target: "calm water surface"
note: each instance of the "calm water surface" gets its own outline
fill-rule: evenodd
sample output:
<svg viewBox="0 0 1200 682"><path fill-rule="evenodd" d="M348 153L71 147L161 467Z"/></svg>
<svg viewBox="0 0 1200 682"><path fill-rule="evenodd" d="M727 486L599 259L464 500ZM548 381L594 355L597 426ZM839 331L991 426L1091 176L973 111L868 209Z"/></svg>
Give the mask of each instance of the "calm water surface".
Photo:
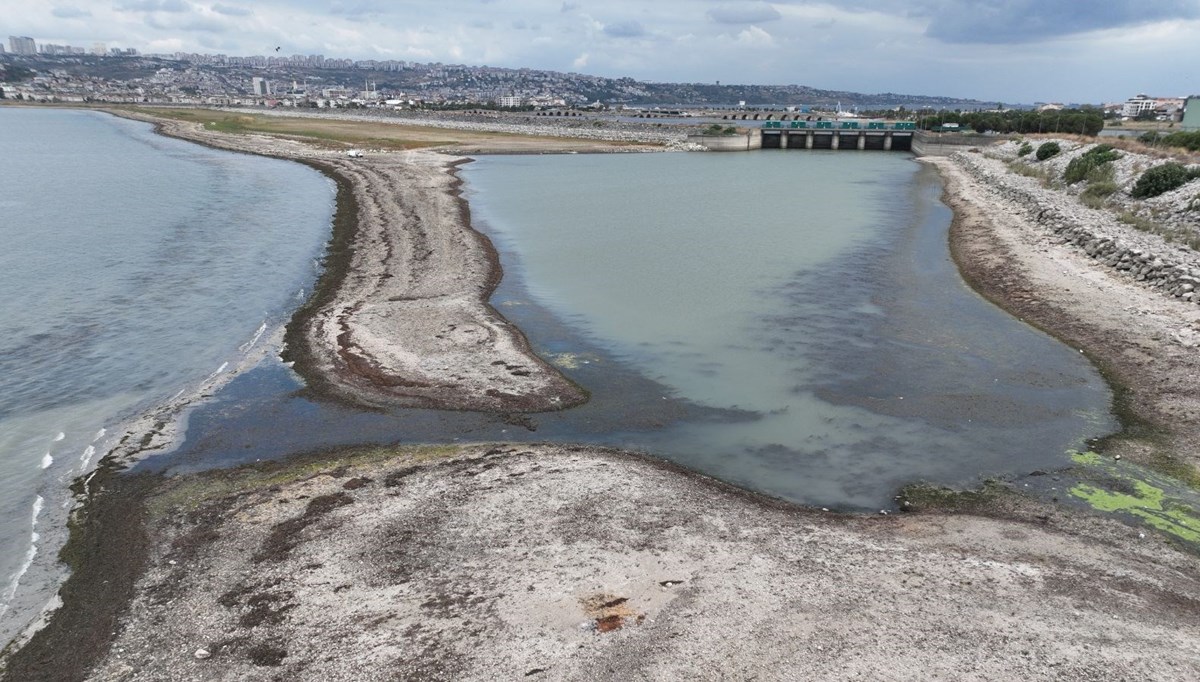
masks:
<svg viewBox="0 0 1200 682"><path fill-rule="evenodd" d="M465 167L473 216L501 250L506 276L492 303L527 332L537 350L592 393L592 401L578 409L534 416L535 432L487 415L410 410L378 415L317 403L294 393L299 386L289 372L269 368L230 384L219 402L193 416L188 444L177 455L154 464L181 471L351 442L385 443L499 439L585 441L646 450L755 489L808 504L860 510L890 507L896 486L918 479L968 485L987 475L1013 476L1069 463L1063 453L1113 429L1108 389L1080 354L997 310L964 285L949 258L946 242L950 213L940 202L937 174L901 154L766 151L746 154L487 157Z"/></svg>
<svg viewBox="0 0 1200 682"><path fill-rule="evenodd" d="M858 508L885 507L896 487L915 478L962 484L985 474L1011 475L1037 468L1112 428L1108 390L1094 369L1077 352L1024 325L982 300L961 281L948 255L945 236L951 213L938 199L941 189L935 173L900 154L766 151L759 153L640 157L487 158L468 168L473 207L529 284L529 297L567 320L617 357L670 388L671 395L714 408L751 411L754 418L719 424L682 423L652 433L630 434L621 444L651 450L732 481L805 503Z"/></svg>
<svg viewBox="0 0 1200 682"><path fill-rule="evenodd" d="M149 125L84 111L0 108L0 393L0 639L7 641L51 595L61 574L53 559L62 541L69 482L86 471L122 436L121 422L196 385L222 367L231 368L271 326L279 325L311 285L328 231L334 192L330 182L307 166L217 151L154 135Z"/></svg>

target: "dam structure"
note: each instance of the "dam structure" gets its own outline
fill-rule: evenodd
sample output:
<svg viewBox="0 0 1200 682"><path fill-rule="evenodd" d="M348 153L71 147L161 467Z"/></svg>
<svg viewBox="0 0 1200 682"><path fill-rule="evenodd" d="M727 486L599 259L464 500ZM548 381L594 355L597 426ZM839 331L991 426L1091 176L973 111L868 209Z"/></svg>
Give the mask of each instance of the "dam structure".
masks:
<svg viewBox="0 0 1200 682"><path fill-rule="evenodd" d="M745 132L726 135L688 135L688 141L705 147L712 151L745 151L761 149L846 150L917 151L915 144L918 132L913 122L898 122L890 124L881 122L835 121L795 121L764 121L760 127Z"/></svg>

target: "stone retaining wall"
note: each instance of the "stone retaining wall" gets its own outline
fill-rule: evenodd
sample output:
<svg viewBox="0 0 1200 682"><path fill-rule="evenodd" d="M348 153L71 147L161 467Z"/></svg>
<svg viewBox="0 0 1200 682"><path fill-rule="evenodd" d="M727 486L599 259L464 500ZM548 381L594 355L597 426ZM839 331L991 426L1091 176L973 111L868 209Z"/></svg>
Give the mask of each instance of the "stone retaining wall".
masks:
<svg viewBox="0 0 1200 682"><path fill-rule="evenodd" d="M1139 232L1120 222L1108 211L1092 209L1082 205L1071 195L1043 187L1034 179L1012 173L1001 161L969 153L958 153L951 158L971 176L991 189L1012 212L1023 216L1057 236L1064 243L1073 245L1092 259L1175 298L1194 303L1200 302L1200 253L1166 241L1156 235Z"/></svg>

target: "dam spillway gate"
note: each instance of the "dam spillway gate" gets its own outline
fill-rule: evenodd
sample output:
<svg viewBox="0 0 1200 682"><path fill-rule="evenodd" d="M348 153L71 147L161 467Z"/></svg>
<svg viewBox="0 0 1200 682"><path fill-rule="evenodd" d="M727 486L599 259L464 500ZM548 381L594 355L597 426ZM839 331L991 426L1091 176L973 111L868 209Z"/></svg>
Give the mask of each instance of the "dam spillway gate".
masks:
<svg viewBox="0 0 1200 682"><path fill-rule="evenodd" d="M754 132L758 132L759 142L756 148L767 149L869 150L890 151L912 151L914 131L905 130L855 129L764 129L752 131L750 137L753 145Z"/></svg>
<svg viewBox="0 0 1200 682"><path fill-rule="evenodd" d="M844 150L917 151L915 144L918 132L912 122L899 122L891 124L879 122L867 122L862 126L857 122L820 121L816 122L794 121L788 123L780 121L766 121L762 127L737 134L711 134L689 135L688 141L701 145L712 151L742 151L762 149Z"/></svg>

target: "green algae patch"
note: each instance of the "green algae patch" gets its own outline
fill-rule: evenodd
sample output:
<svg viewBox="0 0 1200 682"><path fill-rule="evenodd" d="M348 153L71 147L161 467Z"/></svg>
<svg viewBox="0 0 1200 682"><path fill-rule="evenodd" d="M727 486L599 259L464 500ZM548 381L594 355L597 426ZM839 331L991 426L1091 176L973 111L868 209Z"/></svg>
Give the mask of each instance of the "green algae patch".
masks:
<svg viewBox="0 0 1200 682"><path fill-rule="evenodd" d="M1158 474L1138 465L1108 459L1094 452L1071 453L1071 459L1081 467L1082 478L1099 479L1092 482L1078 482L1069 491L1070 495L1101 512L1130 515L1151 527L1192 545L1200 545L1200 502L1186 481L1178 481Z"/></svg>

